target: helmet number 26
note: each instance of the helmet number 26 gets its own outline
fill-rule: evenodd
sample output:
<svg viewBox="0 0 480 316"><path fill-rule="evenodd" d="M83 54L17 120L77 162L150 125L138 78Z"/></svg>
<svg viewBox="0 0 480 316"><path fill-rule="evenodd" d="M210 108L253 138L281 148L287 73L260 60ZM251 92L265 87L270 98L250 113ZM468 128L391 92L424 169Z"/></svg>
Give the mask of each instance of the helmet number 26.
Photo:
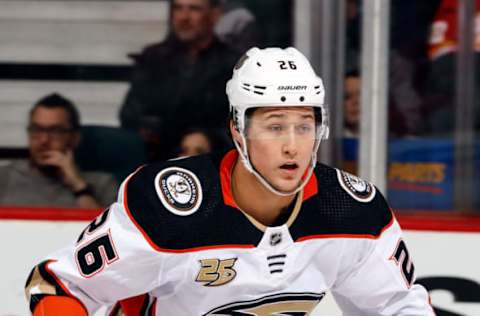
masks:
<svg viewBox="0 0 480 316"><path fill-rule="evenodd" d="M280 60L282 61L277 61L279 64L280 69L285 70L291 69L292 70L296 70L297 68L296 63L295 65L294 61L288 61Z"/></svg>

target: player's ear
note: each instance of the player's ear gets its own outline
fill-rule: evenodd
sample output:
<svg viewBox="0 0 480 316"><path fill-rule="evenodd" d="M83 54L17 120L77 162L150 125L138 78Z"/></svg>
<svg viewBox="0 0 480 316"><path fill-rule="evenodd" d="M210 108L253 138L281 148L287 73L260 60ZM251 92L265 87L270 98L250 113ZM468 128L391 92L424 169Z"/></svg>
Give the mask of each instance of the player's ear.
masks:
<svg viewBox="0 0 480 316"><path fill-rule="evenodd" d="M238 143L242 146L243 146L243 142L242 138L233 121L234 120L230 120L229 124L230 132L232 136L232 140Z"/></svg>

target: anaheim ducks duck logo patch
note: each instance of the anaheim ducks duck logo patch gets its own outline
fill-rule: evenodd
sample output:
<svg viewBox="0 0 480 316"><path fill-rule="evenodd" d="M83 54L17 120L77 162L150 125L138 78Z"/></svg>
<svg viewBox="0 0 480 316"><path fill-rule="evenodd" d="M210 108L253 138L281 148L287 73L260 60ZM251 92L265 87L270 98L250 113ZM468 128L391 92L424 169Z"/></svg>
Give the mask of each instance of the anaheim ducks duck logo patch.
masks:
<svg viewBox="0 0 480 316"><path fill-rule="evenodd" d="M255 300L236 302L219 307L202 316L213 316L217 315L228 316L270 316L291 315L306 316L311 314L311 313L325 295L325 293L283 293L266 296Z"/></svg>
<svg viewBox="0 0 480 316"><path fill-rule="evenodd" d="M351 196L358 201L363 202L370 202L374 198L376 191L375 186L368 182L362 179L347 172L336 169L337 173L338 180L343 189Z"/></svg>
<svg viewBox="0 0 480 316"><path fill-rule="evenodd" d="M201 185L197 177L189 170L177 167L170 167L159 172L155 178L155 189L163 205L171 212L177 215L184 216L190 215L197 211L202 201L202 190Z"/></svg>

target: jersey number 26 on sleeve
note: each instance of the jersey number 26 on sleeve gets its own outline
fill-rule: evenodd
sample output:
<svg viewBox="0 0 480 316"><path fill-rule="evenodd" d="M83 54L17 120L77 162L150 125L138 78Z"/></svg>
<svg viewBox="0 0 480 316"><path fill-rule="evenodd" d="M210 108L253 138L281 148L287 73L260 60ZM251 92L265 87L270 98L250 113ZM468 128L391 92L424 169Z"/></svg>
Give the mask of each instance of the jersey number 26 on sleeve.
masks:
<svg viewBox="0 0 480 316"><path fill-rule="evenodd" d="M103 270L104 266L110 264L119 258L111 237L110 229L106 233L99 236L78 248L75 255L76 262L81 275L87 278ZM106 209L102 215L91 223L88 226L81 234L77 242L77 244L84 240L85 234L89 235L92 234L102 226L106 222L110 210Z"/></svg>
<svg viewBox="0 0 480 316"><path fill-rule="evenodd" d="M410 288L414 280L414 266L412 262L408 251L405 242L401 239L400 239L394 252L390 259L394 260L397 265L400 266L402 275L407 284L407 287Z"/></svg>
<svg viewBox="0 0 480 316"><path fill-rule="evenodd" d="M76 253L76 260L81 274L85 277L90 277L104 269L105 264L110 264L119 259L109 232L108 233L100 236L78 249Z"/></svg>

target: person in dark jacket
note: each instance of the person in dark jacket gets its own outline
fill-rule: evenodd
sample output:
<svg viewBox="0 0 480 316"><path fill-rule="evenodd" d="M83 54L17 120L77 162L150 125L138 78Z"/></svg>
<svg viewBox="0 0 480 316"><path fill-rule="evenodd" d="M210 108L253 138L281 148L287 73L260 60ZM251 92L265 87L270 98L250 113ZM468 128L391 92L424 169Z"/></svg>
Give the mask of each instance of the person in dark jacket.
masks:
<svg viewBox="0 0 480 316"><path fill-rule="evenodd" d="M174 153L174 145L178 143L181 131L193 126L223 131L228 110L225 106L227 100L224 88L226 82L231 75L231 70L239 56L237 52L218 40L214 34L214 26L221 13L218 1L210 0L172 0L170 17L171 21L171 32L163 42L147 46L140 54L130 56L136 61L130 89L120 111L120 119L122 127L138 131L148 144L150 160L171 158Z"/></svg>

